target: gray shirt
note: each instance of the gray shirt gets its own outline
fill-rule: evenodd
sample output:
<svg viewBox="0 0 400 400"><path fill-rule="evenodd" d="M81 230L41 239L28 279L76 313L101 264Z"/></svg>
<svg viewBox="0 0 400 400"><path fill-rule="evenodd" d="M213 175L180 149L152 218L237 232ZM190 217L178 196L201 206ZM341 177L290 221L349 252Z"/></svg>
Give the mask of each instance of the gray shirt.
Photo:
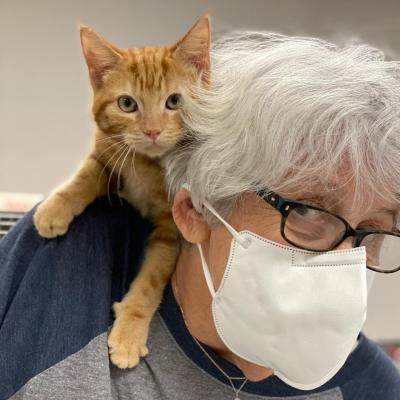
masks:
<svg viewBox="0 0 400 400"><path fill-rule="evenodd" d="M121 370L109 363L107 343L107 333L103 333L95 338L79 351L31 379L24 387L10 399L14 400L41 400L45 399L60 400L163 400L167 399L173 400L235 399L234 392L228 382L222 382L215 377L209 374L187 356L177 343L158 313L152 322L149 343L149 355L134 369ZM340 388L336 387L316 394L296 396L290 399L336 400L343 399ZM246 393L245 388L239 393L239 398L243 400L274 399L288 398L263 396Z"/></svg>

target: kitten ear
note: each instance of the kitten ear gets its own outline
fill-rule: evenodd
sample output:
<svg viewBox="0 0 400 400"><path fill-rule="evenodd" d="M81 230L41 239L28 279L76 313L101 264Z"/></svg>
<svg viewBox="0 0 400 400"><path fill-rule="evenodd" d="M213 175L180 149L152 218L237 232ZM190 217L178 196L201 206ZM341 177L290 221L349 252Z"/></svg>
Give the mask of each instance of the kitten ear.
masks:
<svg viewBox="0 0 400 400"><path fill-rule="evenodd" d="M104 76L115 67L115 66L122 57L122 53L121 50L107 42L107 41L99 36L92 30L89 27L81 25L80 30L81 46L88 66L90 78L93 86L97 88L102 85Z"/></svg>
<svg viewBox="0 0 400 400"><path fill-rule="evenodd" d="M210 67L210 19L208 14L206 14L201 17L189 31L176 45L176 54L184 61L189 63L195 66L199 73L208 72Z"/></svg>

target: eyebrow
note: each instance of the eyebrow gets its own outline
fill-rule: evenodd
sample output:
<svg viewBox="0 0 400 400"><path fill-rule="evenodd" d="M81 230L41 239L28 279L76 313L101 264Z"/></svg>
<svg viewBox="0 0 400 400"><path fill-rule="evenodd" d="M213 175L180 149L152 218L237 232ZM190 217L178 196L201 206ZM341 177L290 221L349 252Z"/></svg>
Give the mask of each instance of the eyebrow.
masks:
<svg viewBox="0 0 400 400"><path fill-rule="evenodd" d="M373 212L381 212L391 215L396 216L398 214L399 210L397 209L384 208L381 208L377 209Z"/></svg>
<svg viewBox="0 0 400 400"><path fill-rule="evenodd" d="M324 205L327 203L326 199L328 198L320 195L314 194L309 196L305 195L302 196L298 196L298 200L296 197L296 200L307 204L314 205L318 206L322 208L327 208L325 209L330 210L330 206ZM313 204L313 202L315 202L318 204Z"/></svg>
<svg viewBox="0 0 400 400"><path fill-rule="evenodd" d="M372 214L383 213L392 217L394 225L397 223L397 219L399 214L399 210L398 209L380 208L375 210L374 210L370 213Z"/></svg>

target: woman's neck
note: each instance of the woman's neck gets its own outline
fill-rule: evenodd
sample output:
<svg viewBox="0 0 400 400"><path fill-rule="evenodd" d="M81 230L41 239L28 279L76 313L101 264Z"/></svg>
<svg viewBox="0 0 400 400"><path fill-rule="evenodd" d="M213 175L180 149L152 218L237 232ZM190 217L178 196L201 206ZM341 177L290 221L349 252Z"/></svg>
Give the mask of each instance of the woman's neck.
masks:
<svg viewBox="0 0 400 400"><path fill-rule="evenodd" d="M176 301L181 308L189 333L198 340L211 348L224 358L239 368L250 381L258 381L266 378L272 374L272 370L249 362L237 356L230 351L223 342L216 331L211 310L212 298L207 286L202 268L197 246L187 246L182 249L178 258L176 269L172 279L172 288Z"/></svg>

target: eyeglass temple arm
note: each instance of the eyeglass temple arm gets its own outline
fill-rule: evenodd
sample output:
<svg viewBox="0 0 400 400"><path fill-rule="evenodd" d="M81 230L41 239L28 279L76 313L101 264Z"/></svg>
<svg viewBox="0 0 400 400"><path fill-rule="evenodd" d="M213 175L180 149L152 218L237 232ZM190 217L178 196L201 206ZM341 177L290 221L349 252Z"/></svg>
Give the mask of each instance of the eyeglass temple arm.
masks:
<svg viewBox="0 0 400 400"><path fill-rule="evenodd" d="M261 197L269 204L273 207L279 211L283 203L283 199L281 199L281 197L275 193L265 189L257 192L257 194Z"/></svg>

